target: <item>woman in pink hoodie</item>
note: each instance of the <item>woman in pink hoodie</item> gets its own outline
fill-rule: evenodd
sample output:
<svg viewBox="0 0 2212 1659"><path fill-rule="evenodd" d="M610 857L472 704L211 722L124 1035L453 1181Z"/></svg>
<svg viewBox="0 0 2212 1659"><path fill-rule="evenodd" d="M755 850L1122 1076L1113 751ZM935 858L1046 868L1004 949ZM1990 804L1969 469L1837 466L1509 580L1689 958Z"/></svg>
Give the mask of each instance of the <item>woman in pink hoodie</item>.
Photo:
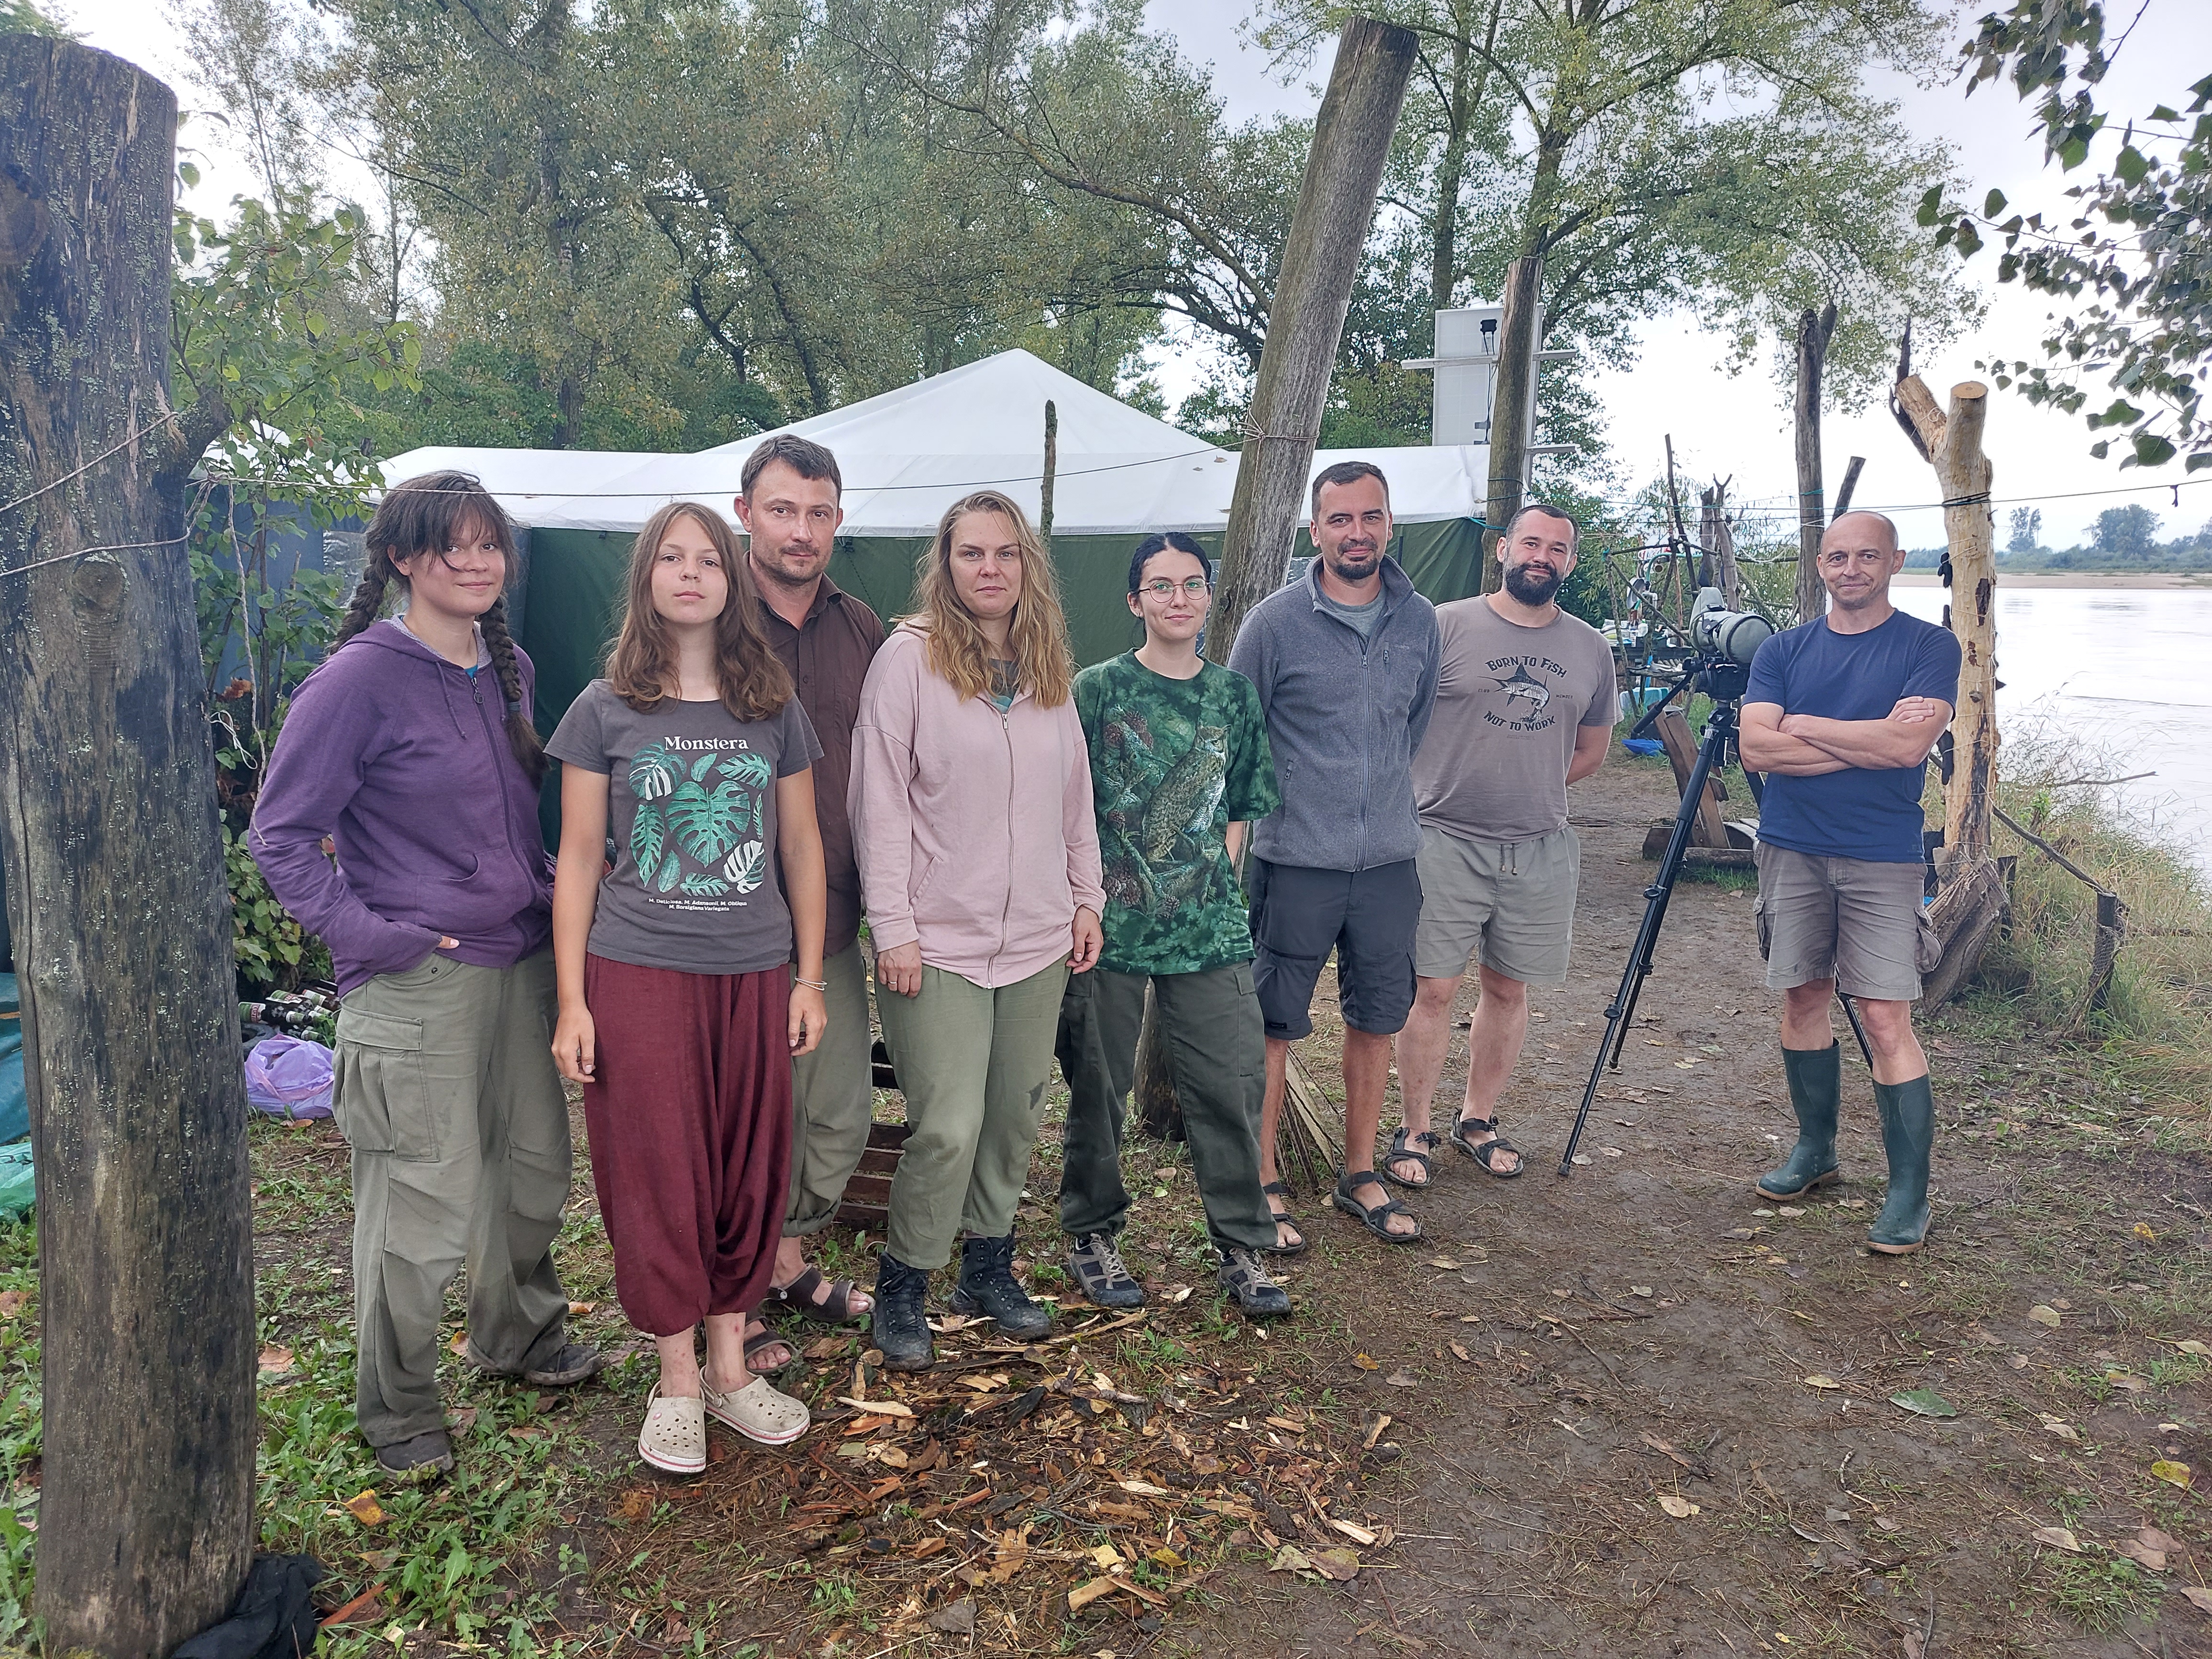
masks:
<svg viewBox="0 0 2212 1659"><path fill-rule="evenodd" d="M993 1318L1008 1335L1036 1336L1050 1318L1012 1277L1013 1219L1039 1125L1067 974L1089 970L1098 957L1103 895L1086 745L1071 696L1073 665L1050 563L1019 505L996 491L981 491L952 504L917 567L918 609L888 636L867 673L854 737L850 812L876 966L880 1020L905 1098L910 1133L891 1186L888 1235L880 1257L872 1337L891 1370L923 1370L934 1359L923 1303L929 1273L949 1262L954 1241L966 1231L955 1310Z"/></svg>

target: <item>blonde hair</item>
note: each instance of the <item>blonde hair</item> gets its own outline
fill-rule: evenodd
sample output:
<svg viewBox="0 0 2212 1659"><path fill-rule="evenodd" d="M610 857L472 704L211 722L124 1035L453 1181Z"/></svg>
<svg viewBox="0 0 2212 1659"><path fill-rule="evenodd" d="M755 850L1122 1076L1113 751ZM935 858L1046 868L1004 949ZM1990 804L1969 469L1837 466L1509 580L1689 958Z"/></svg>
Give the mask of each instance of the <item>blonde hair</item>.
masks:
<svg viewBox="0 0 2212 1659"><path fill-rule="evenodd" d="M988 641L978 622L960 599L951 575L951 552L958 520L970 514L994 513L1004 517L1013 529L1022 568L1022 592L1012 616L1008 641L1020 685L1026 687L1040 707L1056 708L1069 700L1074 670L1066 624L1050 561L1021 506L1000 492L983 489L963 497L946 508L933 540L916 562L916 613L899 620L926 635L930 667L964 699L986 697L993 689Z"/></svg>
<svg viewBox="0 0 2212 1659"><path fill-rule="evenodd" d="M609 659L607 675L612 690L638 713L649 713L678 692L678 664L665 624L652 600L652 574L663 538L678 519L689 516L708 535L721 561L729 595L715 624L715 652L719 695L728 713L740 720L763 720L775 715L794 695L791 678L769 641L745 558L732 530L718 514L696 503L675 502L657 511L635 537L629 577L627 611Z"/></svg>

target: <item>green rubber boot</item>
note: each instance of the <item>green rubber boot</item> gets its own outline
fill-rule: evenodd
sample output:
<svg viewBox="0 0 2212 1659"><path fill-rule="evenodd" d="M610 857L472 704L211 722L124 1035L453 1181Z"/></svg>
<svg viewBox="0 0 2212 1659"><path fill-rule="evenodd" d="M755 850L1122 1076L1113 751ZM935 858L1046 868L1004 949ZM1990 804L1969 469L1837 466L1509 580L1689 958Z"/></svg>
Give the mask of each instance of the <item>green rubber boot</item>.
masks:
<svg viewBox="0 0 2212 1659"><path fill-rule="evenodd" d="M1889 1170L1886 1204L1869 1232L1869 1243L1873 1251L1887 1255L1907 1255L1923 1248L1930 1218L1928 1195L1934 1127L1935 1109L1929 1079L1925 1075L1899 1085L1875 1085Z"/></svg>
<svg viewBox="0 0 2212 1659"><path fill-rule="evenodd" d="M1754 1188L1761 1197L1785 1200L1801 1196L1823 1184L1841 1178L1835 1148L1840 1093L1840 1049L1834 1042L1818 1051L1783 1050L1789 1090L1799 1127L1798 1137L1787 1162L1759 1178Z"/></svg>

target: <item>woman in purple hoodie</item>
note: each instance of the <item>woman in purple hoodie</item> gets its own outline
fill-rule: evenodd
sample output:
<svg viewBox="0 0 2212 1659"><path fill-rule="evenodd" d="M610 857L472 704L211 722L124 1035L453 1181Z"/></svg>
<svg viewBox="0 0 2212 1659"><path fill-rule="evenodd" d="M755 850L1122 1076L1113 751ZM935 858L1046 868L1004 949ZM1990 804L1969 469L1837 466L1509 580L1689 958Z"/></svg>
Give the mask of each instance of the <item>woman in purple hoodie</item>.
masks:
<svg viewBox="0 0 2212 1659"><path fill-rule="evenodd" d="M549 1045L555 1010L549 872L538 815L542 750L529 715L534 671L507 632L502 592L515 567L513 530L502 509L471 476L446 471L408 480L388 490L367 533L368 564L328 658L295 693L254 812L249 845L275 896L330 948L339 992L336 1116L352 1149L358 1428L389 1473L428 1479L453 1463L435 1373L443 1296L465 1261L469 1273L467 1359L480 1369L555 1387L587 1379L604 1362L567 1336L568 1300L550 1258L572 1170L567 1108ZM376 620L392 584L407 599L400 617Z"/></svg>

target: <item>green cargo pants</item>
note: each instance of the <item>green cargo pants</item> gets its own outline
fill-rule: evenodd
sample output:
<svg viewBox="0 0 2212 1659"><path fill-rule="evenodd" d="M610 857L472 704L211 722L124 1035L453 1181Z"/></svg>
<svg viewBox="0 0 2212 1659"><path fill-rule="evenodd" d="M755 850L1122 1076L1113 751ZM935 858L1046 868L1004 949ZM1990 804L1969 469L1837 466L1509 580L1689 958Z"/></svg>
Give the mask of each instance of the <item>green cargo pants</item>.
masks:
<svg viewBox="0 0 2212 1659"><path fill-rule="evenodd" d="M556 997L550 951L501 970L433 956L410 970L378 976L345 996L337 1024L336 1117L352 1149L358 1428L372 1446L392 1444L445 1426L436 1375L443 1297L464 1264L468 1273L467 1334L475 1352L492 1369L514 1374L555 1357L565 1344L568 1301L550 1257L571 1176L568 1110L549 1046Z"/></svg>
<svg viewBox="0 0 2212 1659"><path fill-rule="evenodd" d="M791 1177L782 1235L789 1238L816 1234L830 1225L842 1201L847 1184L866 1150L873 1106L868 992L861 946L857 943L823 961L828 1028L814 1052L793 1061L793 1127Z"/></svg>
<svg viewBox="0 0 2212 1659"><path fill-rule="evenodd" d="M1217 1247L1273 1248L1278 1237L1272 1212L1261 1189L1258 1135L1265 1082L1264 1026L1249 963L1206 971L1151 976L1191 1159L1211 1237ZM1059 1202L1063 1228L1071 1237L1121 1231L1131 1201L1120 1172L1126 1104L1133 1083L1147 976L1100 969L1074 978L1063 998L1056 1053L1071 1091Z"/></svg>
<svg viewBox="0 0 2212 1659"><path fill-rule="evenodd" d="M928 1272L946 1265L963 1231L986 1238L1010 1234L1040 1125L1066 967L1057 963L1033 976L993 990L945 970L925 966L917 997L884 993L878 1012L904 1097L910 1132L892 1179L885 1249L902 1263Z"/></svg>

